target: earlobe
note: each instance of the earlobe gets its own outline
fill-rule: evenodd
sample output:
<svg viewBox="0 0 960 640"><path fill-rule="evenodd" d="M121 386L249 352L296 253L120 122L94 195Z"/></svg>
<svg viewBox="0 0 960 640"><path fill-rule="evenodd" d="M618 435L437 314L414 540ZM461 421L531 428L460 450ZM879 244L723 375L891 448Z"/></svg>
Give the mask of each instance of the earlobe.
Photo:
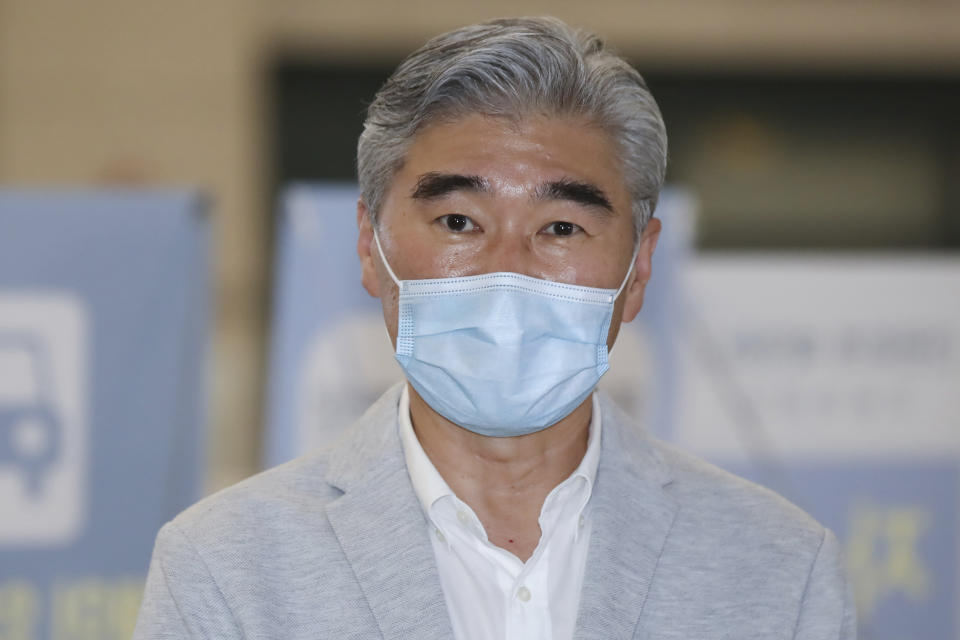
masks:
<svg viewBox="0 0 960 640"><path fill-rule="evenodd" d="M651 218L647 224L641 236L640 245L634 264L634 272L627 286L622 322L629 322L633 320L642 308L646 286L652 274L652 257L658 241L661 229L661 221L656 218Z"/></svg>
<svg viewBox="0 0 960 640"><path fill-rule="evenodd" d="M372 253L373 239L373 230L371 218L367 207L362 198L357 203L357 218L358 230L357 253L361 263L361 279L363 287L374 298L380 298L379 281Z"/></svg>

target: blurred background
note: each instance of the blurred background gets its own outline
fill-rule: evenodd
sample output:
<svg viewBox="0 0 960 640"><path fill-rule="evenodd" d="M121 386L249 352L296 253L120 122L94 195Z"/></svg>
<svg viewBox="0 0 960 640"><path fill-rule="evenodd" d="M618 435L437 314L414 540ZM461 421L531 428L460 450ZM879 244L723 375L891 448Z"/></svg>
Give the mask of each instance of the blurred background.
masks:
<svg viewBox="0 0 960 640"><path fill-rule="evenodd" d="M223 0L151 3L0 0L0 527L0 638L129 638L155 530L191 501L328 440L398 375L375 306L360 289L354 246L355 148L366 104L403 56L440 31L496 16L552 14L598 33L642 72L664 114L671 142L668 192L658 213L666 227L650 297L635 332L625 337L605 385L655 433L785 494L839 533L856 585L864 638L959 638L960 391L960 4L952 0L794 1L713 0L546 2ZM34 413L25 435L3 439L25 377L62 415ZM60 473L61 496L44 507L43 464ZM17 450L48 455L36 469L20 464Z"/></svg>

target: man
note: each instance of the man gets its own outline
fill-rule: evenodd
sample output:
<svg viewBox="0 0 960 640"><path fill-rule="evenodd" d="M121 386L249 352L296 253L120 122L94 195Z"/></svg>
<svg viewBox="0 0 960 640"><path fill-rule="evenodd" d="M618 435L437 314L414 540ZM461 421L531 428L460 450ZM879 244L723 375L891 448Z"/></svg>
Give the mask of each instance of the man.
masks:
<svg viewBox="0 0 960 640"><path fill-rule="evenodd" d="M364 288L382 301L384 320L408 383L389 390L331 450L312 453L202 501L165 526L158 536L136 637L259 638L804 638L854 638L853 611L834 536L781 498L689 457L647 436L595 388L621 324L639 313L661 224L652 215L665 172L666 137L661 116L640 75L595 39L552 19L496 20L436 37L402 63L371 104L359 146L359 250Z"/></svg>

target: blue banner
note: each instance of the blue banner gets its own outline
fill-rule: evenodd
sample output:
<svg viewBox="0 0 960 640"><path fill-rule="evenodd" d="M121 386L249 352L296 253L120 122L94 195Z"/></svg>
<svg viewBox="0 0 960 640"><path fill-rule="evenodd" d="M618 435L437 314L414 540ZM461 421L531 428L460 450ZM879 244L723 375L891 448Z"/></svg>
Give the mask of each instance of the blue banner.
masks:
<svg viewBox="0 0 960 640"><path fill-rule="evenodd" d="M203 394L208 311L208 221L202 200L194 193L126 191L109 192L0 190L0 638L105 639L131 637L155 534L161 525L201 495Z"/></svg>

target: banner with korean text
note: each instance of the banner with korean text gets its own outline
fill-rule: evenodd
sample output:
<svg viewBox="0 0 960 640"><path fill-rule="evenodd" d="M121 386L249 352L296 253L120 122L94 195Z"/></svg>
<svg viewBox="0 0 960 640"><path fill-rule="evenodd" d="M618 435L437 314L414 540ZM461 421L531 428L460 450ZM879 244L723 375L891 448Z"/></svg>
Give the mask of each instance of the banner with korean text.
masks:
<svg viewBox="0 0 960 640"><path fill-rule="evenodd" d="M682 385L673 439L685 448L781 493L832 529L842 541L857 602L861 640L913 638L955 640L958 636L960 540L960 258L933 254L701 254L684 272L683 340L679 350Z"/></svg>

